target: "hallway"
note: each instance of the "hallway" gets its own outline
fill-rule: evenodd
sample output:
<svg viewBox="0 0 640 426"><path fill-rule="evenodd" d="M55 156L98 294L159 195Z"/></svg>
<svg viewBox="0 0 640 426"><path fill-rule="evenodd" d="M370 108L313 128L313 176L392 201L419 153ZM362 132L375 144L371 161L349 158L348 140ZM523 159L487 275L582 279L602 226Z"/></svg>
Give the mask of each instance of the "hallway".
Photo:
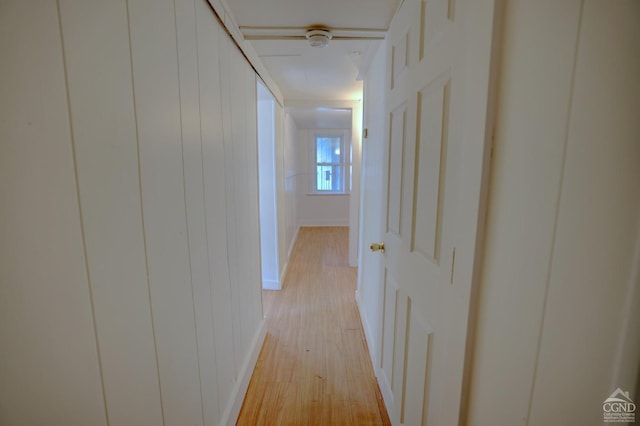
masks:
<svg viewBox="0 0 640 426"><path fill-rule="evenodd" d="M263 291L263 299L267 333L237 424L242 425L338 425L382 425L390 424L380 396L365 342L354 296L356 285L356 270L347 265L348 228L344 227L300 228L282 291Z"/></svg>

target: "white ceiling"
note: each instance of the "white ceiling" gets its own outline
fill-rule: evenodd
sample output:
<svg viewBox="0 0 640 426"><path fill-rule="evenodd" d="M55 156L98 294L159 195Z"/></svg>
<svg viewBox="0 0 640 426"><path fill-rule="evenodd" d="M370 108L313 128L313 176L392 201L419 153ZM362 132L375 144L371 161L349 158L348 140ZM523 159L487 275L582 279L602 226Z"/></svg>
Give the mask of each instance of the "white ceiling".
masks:
<svg viewBox="0 0 640 426"><path fill-rule="evenodd" d="M331 27L350 28L366 28L387 29L391 19L400 0L226 0L239 26L286 27L307 27L320 24Z"/></svg>
<svg viewBox="0 0 640 426"><path fill-rule="evenodd" d="M377 40L332 40L326 48L311 48L305 40L250 40L251 44L282 92L285 100L357 100L362 98L362 82L356 80L360 67L375 51L381 42ZM245 27L289 28L294 27L300 28L317 27L380 30L386 30L400 0L225 0L242 32Z"/></svg>
<svg viewBox="0 0 640 426"><path fill-rule="evenodd" d="M362 60L370 49L375 49L379 45L380 41L332 41L326 48L312 48L306 41L294 40L255 40L251 41L261 60L282 91L285 99L290 100L312 99L317 100L357 100L362 98L362 81L357 81L358 70Z"/></svg>
<svg viewBox="0 0 640 426"><path fill-rule="evenodd" d="M300 129L350 129L352 124L351 108L334 108L312 107L297 107L293 108L287 108L296 124L296 127Z"/></svg>

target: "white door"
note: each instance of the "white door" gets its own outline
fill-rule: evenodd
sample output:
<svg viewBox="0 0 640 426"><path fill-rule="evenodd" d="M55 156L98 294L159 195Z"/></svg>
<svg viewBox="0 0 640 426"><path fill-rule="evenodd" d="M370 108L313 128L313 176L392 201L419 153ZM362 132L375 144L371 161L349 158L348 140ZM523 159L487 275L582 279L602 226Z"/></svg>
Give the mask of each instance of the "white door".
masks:
<svg viewBox="0 0 640 426"><path fill-rule="evenodd" d="M386 117L388 128L386 174L386 224L383 280L382 351L377 373L393 425L455 425L460 421L465 375L464 361L467 347L469 313L479 231L478 224L483 222L483 205L490 121L490 68L492 53L494 2L489 0L405 0L392 22L388 37Z"/></svg>

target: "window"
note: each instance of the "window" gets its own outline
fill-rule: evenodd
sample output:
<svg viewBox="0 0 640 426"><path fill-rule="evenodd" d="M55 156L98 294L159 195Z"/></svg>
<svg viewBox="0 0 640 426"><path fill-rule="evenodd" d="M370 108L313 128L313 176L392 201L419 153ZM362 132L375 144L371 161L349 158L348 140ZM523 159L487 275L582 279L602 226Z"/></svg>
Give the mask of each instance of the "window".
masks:
<svg viewBox="0 0 640 426"><path fill-rule="evenodd" d="M313 190L317 193L346 193L345 188L348 187L348 178L345 174L346 157L344 139L344 135L341 131L340 133L315 133L313 146L314 150L313 167L315 170L315 176Z"/></svg>

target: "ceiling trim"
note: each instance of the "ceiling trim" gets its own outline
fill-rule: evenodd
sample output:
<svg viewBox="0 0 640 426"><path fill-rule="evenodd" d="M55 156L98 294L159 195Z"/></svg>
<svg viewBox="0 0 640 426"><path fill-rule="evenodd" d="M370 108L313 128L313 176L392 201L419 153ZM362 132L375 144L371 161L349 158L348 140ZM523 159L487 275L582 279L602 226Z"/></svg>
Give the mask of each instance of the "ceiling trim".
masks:
<svg viewBox="0 0 640 426"><path fill-rule="evenodd" d="M244 38L226 1L227 0L205 0L209 5L212 12L217 19L224 30L230 37L233 42L253 69L258 78L260 78L271 92L279 105L284 107L284 99L281 90L264 65L250 43L245 42Z"/></svg>

